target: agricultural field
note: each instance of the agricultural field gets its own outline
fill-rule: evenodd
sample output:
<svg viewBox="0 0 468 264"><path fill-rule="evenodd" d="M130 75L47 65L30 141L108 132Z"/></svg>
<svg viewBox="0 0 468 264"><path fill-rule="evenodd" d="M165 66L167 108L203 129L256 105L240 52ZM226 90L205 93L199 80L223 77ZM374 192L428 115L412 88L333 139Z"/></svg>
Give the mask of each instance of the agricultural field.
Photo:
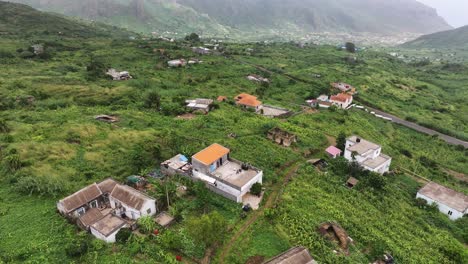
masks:
<svg viewBox="0 0 468 264"><path fill-rule="evenodd" d="M269 258L297 244L305 245L320 263L367 263L388 250L401 263L463 263L468 261L466 218L454 222L430 208L419 208L414 201L416 191L423 184L418 177L407 175L405 170L468 194L466 178L468 171L468 151L462 147L449 145L438 139L375 118L361 111L331 110L300 112L303 100L329 90L329 82L339 80L355 84L360 92L358 99L400 116L428 123L462 138L467 137L466 102L466 67L459 73L429 65L422 69L395 61L383 54L368 51L358 54L360 62L352 66L343 60L348 54L330 47L308 47L302 50L291 44L224 44L229 57L214 55L199 57L204 63L173 69L165 67L168 59L197 57L184 42L171 43L157 40L96 38L79 39L38 35L28 38L0 38L0 62L3 72L0 78L0 238L0 262L13 263L176 263L175 256L180 254L186 263L199 263L208 256L215 263L242 263L255 256ZM162 201L160 205L176 216L177 223L157 236L146 233L133 236L125 243L105 244L80 231L56 213L56 201L88 184L110 177L123 181L128 175L144 175L159 166L161 162L179 153L189 156L214 142L230 147L234 158L248 162L264 171L265 198L260 211L243 215L239 205L218 196L183 178L171 178L165 181L152 180L149 194ZM356 134L382 145L384 152L393 157L394 174L386 176L378 190L363 178L363 185L353 190L343 188L348 172L343 161L332 162L326 174L318 172L305 162L312 158L325 158L323 151L342 132L348 135ZM298 113L287 119L270 119L236 107L230 99L242 92L257 94L264 103L288 108ZM336 247L319 236L315 229L324 221L338 221L354 240L349 256L332 254ZM189 120L179 117L188 111L182 106L186 98L216 98L221 95L231 98L206 115L195 115ZM190 230L204 214L223 223L219 236L209 241L201 240ZM297 135L300 141L289 148L281 147L266 139L266 132L273 127L280 127ZM134 79L120 82L109 81L101 72L109 67L129 71ZM24 50L36 42L45 43L48 57L25 57ZM254 73L271 78L269 86L249 82L245 77ZM94 120L98 114L116 115L120 121L111 125ZM179 183L188 186L188 195L180 198L174 190ZM273 71L269 74L243 62L259 64ZM295 81L275 72L289 73L307 81ZM254 55L243 54L246 48L254 48ZM323 78L314 78L311 74L321 74ZM169 205L165 200L169 188ZM292 178L284 184L286 176Z"/></svg>

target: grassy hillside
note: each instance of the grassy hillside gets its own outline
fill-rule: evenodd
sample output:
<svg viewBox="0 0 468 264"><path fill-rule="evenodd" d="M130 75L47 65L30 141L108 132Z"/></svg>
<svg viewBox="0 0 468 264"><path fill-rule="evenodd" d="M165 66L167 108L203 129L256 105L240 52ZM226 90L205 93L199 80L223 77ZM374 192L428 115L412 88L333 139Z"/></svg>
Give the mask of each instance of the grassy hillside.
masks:
<svg viewBox="0 0 468 264"><path fill-rule="evenodd" d="M411 117L461 137L466 136L466 66L462 65L410 65L373 51L365 51L357 55L357 63L347 59L351 54L328 47L310 46L302 49L290 44L223 44L227 56L214 55L199 57L203 63L175 69L166 68L169 59L198 57L189 49L190 43L110 38L81 24L19 6L2 5L8 8L19 8L13 17L22 23L0 17L15 29L0 39L0 118L0 263L177 263L174 256L181 255L186 263L200 263L206 254L215 263L244 263L251 257L266 259L298 244L306 246L320 263L367 263L386 252L391 252L399 263L468 263L466 218L453 222L432 207L418 205L413 197L426 178L468 194L468 151L462 147L448 145L442 141L384 121L362 111L321 110L301 112L300 104L307 98L329 91L329 82L339 80L350 82L359 87L359 99L404 117ZM127 243L106 244L81 231L56 213L56 200L89 184L110 177L123 181L128 175L145 174L178 152L189 156L214 142L222 144L232 149L232 157L252 164L264 171L265 198L260 210L243 216L239 205L218 196L184 178L172 177L166 181L150 180L149 194L157 198L159 206L176 217L177 223L158 235L133 235ZM323 151L342 132L348 135L356 134L382 145L384 153L393 157L392 174L378 177L350 169L343 160L331 161L326 174L315 171L306 161L313 158L325 158ZM185 118L184 100L191 98L216 98L221 95L231 98L242 92L257 94L264 103L286 107L298 113L287 119L271 119L237 108L232 102L218 103L216 109L207 115L195 115ZM210 212L218 212L226 222L224 229L214 231L223 235L213 248L192 234L193 221ZM348 256L333 254L336 245L318 236L316 229L322 221L338 221L354 240ZM266 131L276 126L295 133L300 140L290 148L280 147L266 138ZM115 83L102 74L109 67L129 71L134 79ZM249 82L245 77L253 72L272 79L268 86ZM352 172L362 183L354 190L345 189L342 184ZM121 121L111 124L96 121L93 117L100 114L117 115ZM39 42L44 44L47 56L37 56L28 51L30 45ZM179 198L175 188L181 184L188 186L188 195ZM66 37L44 32L49 27L54 30L70 30ZM47 26L30 23L35 18L44 17ZM265 73L246 63L258 64L272 71ZM296 80L286 77L285 73L296 76ZM252 48L252 56L244 51ZM169 195L170 205L165 204Z"/></svg>
<svg viewBox="0 0 468 264"><path fill-rule="evenodd" d="M232 246L224 258L225 263L243 263L251 256L271 257L295 244L305 244L320 263L365 262L386 251L391 251L400 263L415 263L424 258L429 262L460 263L466 261L466 226L463 221L452 222L438 212L418 208L414 203L415 190L422 184L402 172L403 168L467 193L466 182L447 173L448 170L468 174L466 150L447 145L441 141L377 119L360 111L323 111L312 114L303 113L287 120L268 119L239 109L227 103L208 115L201 115L187 121L177 118L184 110L180 102L187 98L227 96L231 98L241 92L259 93L262 87L244 79L247 74L257 72L255 68L221 56L204 56L202 64L180 69L167 69L164 64L169 58L194 57L193 53L180 44L155 41L116 41L90 38L82 41L78 47L73 40L60 40L61 46L69 48L57 50L50 59L23 59L15 51L25 45L22 40L1 40L2 48L14 55L1 61L5 72L0 78L0 88L2 164L0 212L0 259L6 262L103 262L122 261L171 263L178 253L189 263L202 258L206 247L187 234L187 223L204 212L219 211L227 220L230 228L216 253L212 263L220 263L220 252L232 237L247 220L241 218L239 206L210 193L207 204L202 208L198 202L202 194L197 188L184 180L174 178L170 182L187 184L193 191L186 199L171 195L172 204L169 210L179 218L178 223L159 237L135 237L126 244L106 245L79 231L55 212L55 200L83 186L110 176L123 180L126 176L145 172L176 153L193 153L215 141L231 148L233 157L264 169L267 199L282 181L285 173L281 167L291 163L301 165L298 174L287 188L276 209L266 218L262 216ZM335 137L342 131L349 135L356 133L383 145L384 151L394 158L393 165L400 173L387 177L385 190L377 193L364 184L361 189L352 192L342 188L346 173L339 164L333 165L326 176L316 173L305 163L306 159L323 156L322 150L329 145L329 137ZM302 49L289 45L260 46L225 44L230 53L242 52L249 47L256 49L254 56L234 55L238 58L281 68L297 67L293 72L311 80L310 75L317 70L330 78L325 72L337 72L334 78L363 75L371 68L398 79L400 72L379 66L388 59L372 52L366 53L366 68L350 66L341 59L347 54L328 47L313 47ZM294 82L280 75L272 74L272 82L261 98L267 103L299 110L298 104L312 93L319 93L328 86ZM356 241L349 257L335 256L331 251L336 247L319 237L314 230L324 220L339 221ZM129 70L135 79L127 82L114 82L91 75L86 69L93 60L123 70ZM273 126L280 126L297 134L301 141L291 149L279 147L265 138L265 130ZM93 117L99 114L116 114L122 121L112 125L95 121ZM162 97L160 112L148 103L149 95L156 92ZM394 62L394 67L412 74L411 67ZM429 248L413 247L427 243L428 238L438 246ZM71 249L83 244L87 246L78 256ZM156 48L166 50L166 58L152 51ZM169 237L176 237L182 244L173 245ZM378 99L363 88L362 95ZM380 82L371 74L367 83ZM165 185L153 181L156 190ZM231 132L239 136L235 139L227 137ZM425 75L421 73L412 78L424 79ZM392 89L380 91L386 95L391 94ZM419 96L429 96L422 89ZM154 196L162 198L157 191Z"/></svg>
<svg viewBox="0 0 468 264"><path fill-rule="evenodd" d="M56 36L63 37L121 37L128 36L131 34L115 27L96 23L92 23L81 21L72 20L56 14L41 12L26 5L0 1L0 35L8 37L20 37L22 38L44 36L42 37L52 37Z"/></svg>
<svg viewBox="0 0 468 264"><path fill-rule="evenodd" d="M468 26L464 26L456 29L436 33L422 36L415 40L404 44L401 46L405 48L418 49L443 49L464 50L468 50Z"/></svg>

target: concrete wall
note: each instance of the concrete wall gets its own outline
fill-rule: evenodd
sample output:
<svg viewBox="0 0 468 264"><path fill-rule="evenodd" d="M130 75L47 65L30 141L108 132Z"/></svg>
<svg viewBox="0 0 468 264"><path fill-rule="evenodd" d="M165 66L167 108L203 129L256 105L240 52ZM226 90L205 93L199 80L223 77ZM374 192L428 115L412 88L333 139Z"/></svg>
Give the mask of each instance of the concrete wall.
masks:
<svg viewBox="0 0 468 264"><path fill-rule="evenodd" d="M90 230L91 232L95 237L108 243L114 243L116 240L116 234L121 230L119 229L115 231L115 232L111 234L107 237L106 237L98 231L91 227ZM121 227L123 228L127 227L125 226Z"/></svg>
<svg viewBox="0 0 468 264"><path fill-rule="evenodd" d="M207 174L213 172L209 169L214 165L214 166L215 171L218 167L217 164L218 160L217 160L213 163L209 165L205 165L205 164L192 157L192 166L194 171L197 171L204 174ZM228 161L228 158L229 154L227 154L222 157L222 159L221 157L223 164Z"/></svg>
<svg viewBox="0 0 468 264"><path fill-rule="evenodd" d="M448 216L451 220L455 220L460 218L463 217L464 213L462 212L460 212L455 209L449 207L430 198L418 192L416 198L421 198L427 201L429 205L434 203L438 205L438 207L439 211ZM447 214L450 210L452 213L452 215Z"/></svg>

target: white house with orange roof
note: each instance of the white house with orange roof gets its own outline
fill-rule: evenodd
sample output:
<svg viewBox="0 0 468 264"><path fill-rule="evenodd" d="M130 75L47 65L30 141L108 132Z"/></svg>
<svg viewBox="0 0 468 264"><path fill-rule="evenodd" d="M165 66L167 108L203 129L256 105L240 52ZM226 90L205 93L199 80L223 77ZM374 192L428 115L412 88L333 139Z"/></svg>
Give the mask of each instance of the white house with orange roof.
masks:
<svg viewBox="0 0 468 264"><path fill-rule="evenodd" d="M262 102L257 99L257 97L246 93L241 93L243 94L240 94L234 98L236 103L236 105L238 105L244 108L249 109L254 109L256 113L257 112L260 112L263 107L263 106Z"/></svg>
<svg viewBox="0 0 468 264"><path fill-rule="evenodd" d="M209 189L227 198L237 202L242 202L243 197L249 192L253 184L258 183L256 182L262 183L263 173L262 171L248 164L235 160L230 157L230 149L215 143L192 156L193 178L204 181Z"/></svg>
<svg viewBox="0 0 468 264"><path fill-rule="evenodd" d="M346 109L352 104L353 100L353 96L349 94L345 93L339 93L341 94L333 95L331 96L329 101L334 105L343 109Z"/></svg>

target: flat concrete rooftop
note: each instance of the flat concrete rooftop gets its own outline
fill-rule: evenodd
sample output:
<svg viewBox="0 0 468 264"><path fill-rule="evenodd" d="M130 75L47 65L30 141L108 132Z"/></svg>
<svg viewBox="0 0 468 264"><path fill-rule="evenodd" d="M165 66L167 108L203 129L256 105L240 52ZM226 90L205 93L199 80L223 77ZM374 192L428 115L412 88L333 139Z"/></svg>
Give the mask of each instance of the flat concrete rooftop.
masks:
<svg viewBox="0 0 468 264"><path fill-rule="evenodd" d="M239 188L241 188L247 183L260 173L258 171L253 169L243 170L241 164L233 161L229 161L220 167L212 173L214 176L227 182Z"/></svg>

